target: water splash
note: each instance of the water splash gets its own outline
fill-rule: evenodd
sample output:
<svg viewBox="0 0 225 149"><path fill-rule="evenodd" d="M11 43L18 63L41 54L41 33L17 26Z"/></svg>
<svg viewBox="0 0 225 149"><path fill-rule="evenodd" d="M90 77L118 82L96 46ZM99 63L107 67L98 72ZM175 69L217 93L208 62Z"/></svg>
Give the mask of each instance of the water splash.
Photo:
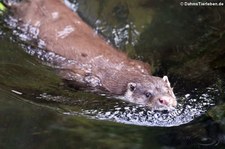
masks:
<svg viewBox="0 0 225 149"><path fill-rule="evenodd" d="M214 99L214 93L219 92L215 88L209 87L205 91L201 91L194 89L191 93L187 93L184 97L180 98L180 102L175 110L169 112L163 111L154 111L146 107L142 106L111 99L105 99L104 103L102 103L102 100L96 101L90 100L86 101L64 98L66 97L53 96L45 94L41 95L37 98L43 100L52 101L69 104L71 104L71 110L70 108L64 111L63 114L75 116L80 115L91 119L104 120L116 122L120 123L136 125L145 126L151 126L168 127L177 126L188 123L205 113L209 107L215 106ZM72 106L80 106L85 107L80 111L76 111L72 110Z"/></svg>
<svg viewBox="0 0 225 149"><path fill-rule="evenodd" d="M109 35L112 36L107 38L110 38L115 46L119 48L120 47L123 45L127 45L130 44L134 46L137 44L140 33L137 29L134 23L133 22L129 22L129 23L123 25L110 27L110 25L106 22L103 20L98 19L97 21L96 19L95 26L96 26L95 28L96 32L100 32L104 34L104 33ZM109 40L108 42L110 42Z"/></svg>
<svg viewBox="0 0 225 149"><path fill-rule="evenodd" d="M79 4L77 1L78 0L64 0L65 5L73 11L76 12L78 10Z"/></svg>

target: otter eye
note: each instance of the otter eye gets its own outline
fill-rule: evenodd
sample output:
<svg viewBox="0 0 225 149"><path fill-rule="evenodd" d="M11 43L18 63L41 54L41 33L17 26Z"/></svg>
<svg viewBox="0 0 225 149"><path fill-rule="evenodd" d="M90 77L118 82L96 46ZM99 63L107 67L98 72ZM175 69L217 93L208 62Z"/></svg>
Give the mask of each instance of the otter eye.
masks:
<svg viewBox="0 0 225 149"><path fill-rule="evenodd" d="M151 97L153 95L149 92L146 92L145 95L147 98Z"/></svg>

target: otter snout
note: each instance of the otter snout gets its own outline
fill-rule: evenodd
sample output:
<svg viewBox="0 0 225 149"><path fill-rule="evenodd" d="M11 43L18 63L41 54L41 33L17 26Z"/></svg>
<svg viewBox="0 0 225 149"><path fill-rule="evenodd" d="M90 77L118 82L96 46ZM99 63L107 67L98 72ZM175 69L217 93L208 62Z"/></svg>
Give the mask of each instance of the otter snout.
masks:
<svg viewBox="0 0 225 149"><path fill-rule="evenodd" d="M175 108L177 106L177 102L175 98L168 96L159 96L154 99L157 106L158 104L159 108L162 107L160 108L165 108L169 109L173 107Z"/></svg>

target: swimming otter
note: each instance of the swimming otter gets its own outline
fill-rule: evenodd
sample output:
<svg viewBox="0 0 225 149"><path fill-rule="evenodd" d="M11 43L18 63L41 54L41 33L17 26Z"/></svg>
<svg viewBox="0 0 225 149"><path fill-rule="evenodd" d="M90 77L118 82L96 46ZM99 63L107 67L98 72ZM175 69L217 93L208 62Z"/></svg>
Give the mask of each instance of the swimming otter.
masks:
<svg viewBox="0 0 225 149"><path fill-rule="evenodd" d="M176 98L171 87L168 79L166 76L162 78L151 76L149 70L149 66L141 61L129 59L124 53L120 52L107 43L105 40L86 24L84 22L80 17L65 6L61 0L28 0L15 5L14 5L13 10L15 17L23 24L19 26L27 31L40 39L49 53L53 55L61 56L62 58L54 59L60 68L60 75L65 79L73 81L74 80L80 83L86 84L99 91L99 90L106 91L111 94L122 98L128 101L152 107L156 109L171 109L172 107L176 107L177 103Z"/></svg>

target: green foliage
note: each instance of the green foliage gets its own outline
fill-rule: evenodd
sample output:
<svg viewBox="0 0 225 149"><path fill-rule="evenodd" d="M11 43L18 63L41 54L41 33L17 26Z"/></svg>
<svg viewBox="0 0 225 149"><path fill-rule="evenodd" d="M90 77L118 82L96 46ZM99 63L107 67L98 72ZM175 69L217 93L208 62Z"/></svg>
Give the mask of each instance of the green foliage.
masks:
<svg viewBox="0 0 225 149"><path fill-rule="evenodd" d="M0 14L5 11L6 11L6 7L3 5L4 4L0 2Z"/></svg>

